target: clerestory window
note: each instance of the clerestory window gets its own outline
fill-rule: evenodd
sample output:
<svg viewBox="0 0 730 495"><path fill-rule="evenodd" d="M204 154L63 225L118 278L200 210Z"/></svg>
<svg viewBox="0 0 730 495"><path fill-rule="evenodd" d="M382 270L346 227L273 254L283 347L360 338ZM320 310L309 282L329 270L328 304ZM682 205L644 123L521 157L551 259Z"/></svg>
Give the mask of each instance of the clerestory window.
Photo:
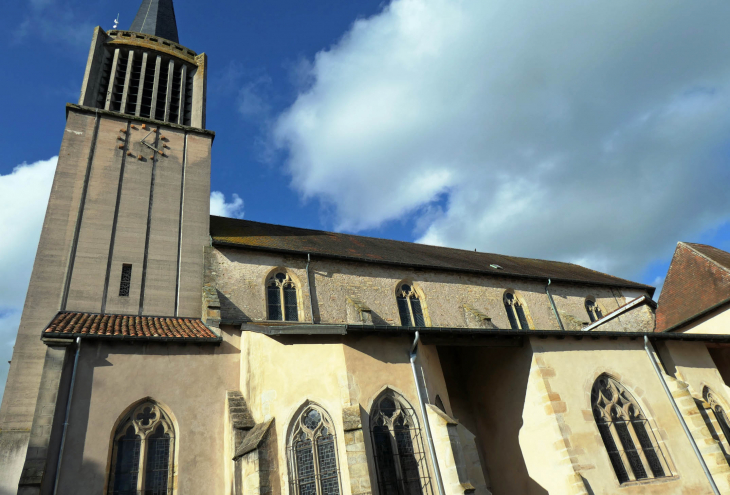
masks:
<svg viewBox="0 0 730 495"><path fill-rule="evenodd" d="M284 272L277 272L268 279L267 284L267 308L269 320L292 321L299 321L297 287L289 274Z"/></svg>
<svg viewBox="0 0 730 495"><path fill-rule="evenodd" d="M703 396L704 401L696 400L698 408L713 439L717 441L724 455L727 462L730 463L730 427L726 413L718 398L708 387L704 387ZM707 413L708 408L712 414Z"/></svg>
<svg viewBox="0 0 730 495"><path fill-rule="evenodd" d="M402 327L403 326L426 327L422 305L417 292L411 285L405 284L401 284L396 292L396 298Z"/></svg>
<svg viewBox="0 0 730 495"><path fill-rule="evenodd" d="M415 412L405 399L391 390L386 390L374 403L370 416L370 431L374 454L378 485L380 495L429 495L433 493L429 476L422 434Z"/></svg>
<svg viewBox="0 0 730 495"><path fill-rule="evenodd" d="M667 460L658 443L650 424L636 400L619 382L607 375L601 375L593 385L591 396L593 414L601 437L608 454L610 462L620 483L672 476Z"/></svg>
<svg viewBox="0 0 730 495"><path fill-rule="evenodd" d="M526 312L526 308L524 304L516 295L516 294L510 291L506 291L503 298L503 301L511 328L515 330L526 330L531 328L528 319Z"/></svg>
<svg viewBox="0 0 730 495"><path fill-rule="evenodd" d="M341 491L337 455L335 431L334 426L328 414L318 406L310 403L294 421L291 430L288 447L290 470L291 494L296 495L339 495Z"/></svg>
<svg viewBox="0 0 730 495"><path fill-rule="evenodd" d="M591 322L592 323L597 321L604 316L600 308L596 302L590 298L585 299L585 307Z"/></svg>
<svg viewBox="0 0 730 495"><path fill-rule="evenodd" d="M171 493L174 485L172 477L173 470L175 433L172 421L154 401L145 401L137 406L121 421L114 438L111 466L112 470L109 482L109 493L113 495L166 495Z"/></svg>

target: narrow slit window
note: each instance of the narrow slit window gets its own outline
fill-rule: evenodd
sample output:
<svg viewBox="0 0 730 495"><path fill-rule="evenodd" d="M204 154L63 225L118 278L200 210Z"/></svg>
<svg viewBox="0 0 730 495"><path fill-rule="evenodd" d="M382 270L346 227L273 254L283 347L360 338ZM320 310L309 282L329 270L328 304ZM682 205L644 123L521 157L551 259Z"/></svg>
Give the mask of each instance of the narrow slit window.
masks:
<svg viewBox="0 0 730 495"><path fill-rule="evenodd" d="M120 283L119 296L122 297L128 297L130 293L132 266L131 264L122 264L122 270Z"/></svg>

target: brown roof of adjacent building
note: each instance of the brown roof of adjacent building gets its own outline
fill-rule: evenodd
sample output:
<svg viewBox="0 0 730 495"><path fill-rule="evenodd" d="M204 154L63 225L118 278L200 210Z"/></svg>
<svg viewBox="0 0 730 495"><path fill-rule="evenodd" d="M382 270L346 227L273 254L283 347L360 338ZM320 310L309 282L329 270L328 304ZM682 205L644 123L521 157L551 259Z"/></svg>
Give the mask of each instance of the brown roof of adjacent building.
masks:
<svg viewBox="0 0 730 495"><path fill-rule="evenodd" d="M375 263L403 265L413 267L457 271L484 273L492 275L558 280L580 283L642 289L653 295L654 288L592 270L575 264L509 256L377 238L292 227L214 216L210 217L210 233L214 244L219 245L289 253L310 254L314 257L325 257Z"/></svg>
<svg viewBox="0 0 730 495"><path fill-rule="evenodd" d="M86 313L78 312L59 312L43 332L43 337L74 336L88 337L130 338L138 338L154 340L211 340L218 341L219 337L199 319L191 318L161 317Z"/></svg>
<svg viewBox="0 0 730 495"><path fill-rule="evenodd" d="M656 331L679 330L682 325L700 314L730 298L730 253L707 245L680 242L677 246L665 280L658 304L656 316Z"/></svg>

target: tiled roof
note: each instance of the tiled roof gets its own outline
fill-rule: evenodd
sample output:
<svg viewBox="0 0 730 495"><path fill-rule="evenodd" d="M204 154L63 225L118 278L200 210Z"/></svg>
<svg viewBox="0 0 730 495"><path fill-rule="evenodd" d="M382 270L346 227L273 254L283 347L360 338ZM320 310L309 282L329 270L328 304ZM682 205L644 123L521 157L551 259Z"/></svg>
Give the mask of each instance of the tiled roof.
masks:
<svg viewBox="0 0 730 495"><path fill-rule="evenodd" d="M680 242L677 246L665 280L658 304L656 316L656 332L662 332L671 329L677 325L688 320L714 306L730 297L730 253L707 245Z"/></svg>
<svg viewBox="0 0 730 495"><path fill-rule="evenodd" d="M378 263L403 265L422 268L486 273L499 276L511 276L558 280L645 290L652 294L655 288L595 271L575 264L486 253L369 237L284 226L215 216L210 217L210 233L214 244L293 253L310 254L314 257L319 256Z"/></svg>
<svg viewBox="0 0 730 495"><path fill-rule="evenodd" d="M161 317L84 313L79 312L59 312L43 332L44 337L61 336L79 336L119 338L141 338L153 340L216 340L220 339L199 319L191 318Z"/></svg>

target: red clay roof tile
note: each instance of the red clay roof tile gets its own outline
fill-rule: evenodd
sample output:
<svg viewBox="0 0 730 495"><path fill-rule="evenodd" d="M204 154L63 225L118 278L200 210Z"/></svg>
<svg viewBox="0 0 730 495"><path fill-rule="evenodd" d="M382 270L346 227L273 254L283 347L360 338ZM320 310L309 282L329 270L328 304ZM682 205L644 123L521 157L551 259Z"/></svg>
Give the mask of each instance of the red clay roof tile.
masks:
<svg viewBox="0 0 730 495"><path fill-rule="evenodd" d="M134 337L187 340L192 339L208 339L219 340L218 336L199 319L193 318L172 318L145 316L98 314L75 312L59 312L44 331L43 336L87 336Z"/></svg>

